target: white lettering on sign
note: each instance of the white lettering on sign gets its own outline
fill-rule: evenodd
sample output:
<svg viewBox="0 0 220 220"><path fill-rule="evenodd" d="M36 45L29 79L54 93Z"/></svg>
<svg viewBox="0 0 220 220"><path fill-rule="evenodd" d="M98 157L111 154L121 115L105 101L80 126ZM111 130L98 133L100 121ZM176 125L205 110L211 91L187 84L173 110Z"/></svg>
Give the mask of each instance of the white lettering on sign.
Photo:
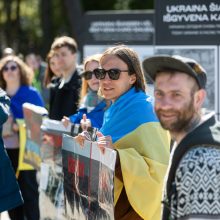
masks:
<svg viewBox="0 0 220 220"><path fill-rule="evenodd" d="M167 27L169 31L172 36L193 36L193 35L197 36L202 35L211 36L220 35L220 0L212 0L210 1L203 1L203 3L199 3L197 4L195 0L191 5L188 0L185 5L183 0L180 4L175 3L173 4L168 1L168 5L165 5L163 9L165 10L161 17L163 24L167 23L169 27Z"/></svg>
<svg viewBox="0 0 220 220"><path fill-rule="evenodd" d="M207 14L174 14L170 15L172 14L167 14L163 16L163 21L166 22L198 22L198 21L200 22L209 21L209 18Z"/></svg>
<svg viewBox="0 0 220 220"><path fill-rule="evenodd" d="M220 14L216 12L220 12L220 4L217 4L213 2L212 1L209 5L203 4L196 4L188 5L190 4L185 5L181 4L182 5L170 5L166 6L166 14L163 15L163 22L171 23L186 22L219 22L220 20Z"/></svg>
<svg viewBox="0 0 220 220"><path fill-rule="evenodd" d="M213 21L220 21L220 14L211 14L210 16L210 20Z"/></svg>
<svg viewBox="0 0 220 220"><path fill-rule="evenodd" d="M208 10L206 6L207 5L202 4L204 5L171 5L166 7L166 11L169 13L181 13L185 12L183 13L190 12L207 12Z"/></svg>
<svg viewBox="0 0 220 220"><path fill-rule="evenodd" d="M213 3L212 2L209 6L209 10L212 12L215 12L220 11L220 5Z"/></svg>
<svg viewBox="0 0 220 220"><path fill-rule="evenodd" d="M152 22L148 20L142 21L133 20L131 21L124 21L119 20L115 21L97 21L91 22L89 29L89 32L92 33L113 33L118 32L143 33L152 33L154 32L154 28Z"/></svg>

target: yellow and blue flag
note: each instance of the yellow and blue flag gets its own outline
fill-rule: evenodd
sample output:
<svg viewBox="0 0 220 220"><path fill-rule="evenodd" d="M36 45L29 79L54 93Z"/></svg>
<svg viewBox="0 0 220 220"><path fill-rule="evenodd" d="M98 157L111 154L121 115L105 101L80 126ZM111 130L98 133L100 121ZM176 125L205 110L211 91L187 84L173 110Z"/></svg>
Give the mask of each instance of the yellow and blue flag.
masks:
<svg viewBox="0 0 220 220"><path fill-rule="evenodd" d="M154 112L153 103L153 99L142 91L136 91L135 88L132 88L116 100L105 112L103 125L100 131L105 135L111 135L114 145L120 159L120 163L123 179L123 183L115 176L115 205L124 186L129 201L133 209L145 220L156 220L160 218L163 180L167 167L169 158L170 134L162 128Z"/></svg>

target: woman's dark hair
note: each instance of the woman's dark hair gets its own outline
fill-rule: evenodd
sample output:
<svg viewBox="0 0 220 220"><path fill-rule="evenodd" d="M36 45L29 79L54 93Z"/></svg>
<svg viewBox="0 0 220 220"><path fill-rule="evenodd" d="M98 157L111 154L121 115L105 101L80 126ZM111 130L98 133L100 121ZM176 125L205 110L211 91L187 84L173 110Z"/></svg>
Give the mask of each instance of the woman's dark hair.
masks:
<svg viewBox="0 0 220 220"><path fill-rule="evenodd" d="M145 78L143 72L140 62L140 61L136 52L130 48L124 45L119 45L107 49L103 54L101 58L100 63L101 63L102 58L107 55L115 55L125 63L127 64L129 72L129 75L135 74L136 76L136 82L134 83L134 87L135 87L137 91L141 90L145 92L146 86Z"/></svg>

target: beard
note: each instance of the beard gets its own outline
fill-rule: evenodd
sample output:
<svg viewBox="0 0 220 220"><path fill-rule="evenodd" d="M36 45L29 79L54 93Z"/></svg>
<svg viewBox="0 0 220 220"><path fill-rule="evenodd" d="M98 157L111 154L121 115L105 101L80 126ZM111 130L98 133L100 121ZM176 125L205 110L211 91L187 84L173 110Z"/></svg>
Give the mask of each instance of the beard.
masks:
<svg viewBox="0 0 220 220"><path fill-rule="evenodd" d="M194 99L191 99L191 101L187 103L179 110L171 109L173 110L167 110L157 109L156 112L162 127L165 129L170 131L171 132L179 132L183 131L186 132L190 130L192 126L193 120L193 119L197 113L194 107L193 102L194 104ZM166 119L163 118L163 114L165 114L174 115L175 117L170 120Z"/></svg>

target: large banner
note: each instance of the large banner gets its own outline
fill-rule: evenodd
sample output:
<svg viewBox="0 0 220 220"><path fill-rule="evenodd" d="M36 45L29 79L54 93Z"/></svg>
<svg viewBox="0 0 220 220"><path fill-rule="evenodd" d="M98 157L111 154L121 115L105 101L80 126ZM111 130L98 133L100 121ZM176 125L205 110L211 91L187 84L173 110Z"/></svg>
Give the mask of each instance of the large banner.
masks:
<svg viewBox="0 0 220 220"><path fill-rule="evenodd" d="M41 154L41 158L43 162L51 164L55 164L59 165L62 161L62 157L61 153L62 149L62 135L65 134L71 134L72 125L70 123L68 127L64 126L61 121L54 120L46 118L45 118L42 123L41 127L42 135Z"/></svg>
<svg viewBox="0 0 220 220"><path fill-rule="evenodd" d="M39 188L39 197L40 219L43 220L66 220L64 205L63 181L63 176L62 167L63 166L55 164L47 163L42 162L41 165L40 181Z"/></svg>
<svg viewBox="0 0 220 220"><path fill-rule="evenodd" d="M86 141L83 146L80 146L73 137L64 134L63 139L62 157L63 161L64 183L64 200L67 219L94 220L114 220L113 189L114 168L116 159L116 153L114 150L107 148L100 149L96 142Z"/></svg>
<svg viewBox="0 0 220 220"><path fill-rule="evenodd" d="M85 37L86 35L85 43L91 45L109 44L119 43L139 45L152 45L153 43L154 32L153 17L153 11L140 11L132 12L134 11L124 12L120 11L119 13L115 11L102 11L100 12L89 12L85 14L86 27L85 28L86 32Z"/></svg>
<svg viewBox="0 0 220 220"><path fill-rule="evenodd" d="M62 153L61 155L62 147L62 136L65 132L65 134L71 134L72 125L70 123L68 127L64 127L61 121L53 120L46 118L44 118L41 126L42 136L41 153L41 157L42 161L41 166L39 194L40 206L39 205L40 210L41 220L49 220L47 219L56 220L65 220L64 200L63 185L62 159Z"/></svg>
<svg viewBox="0 0 220 220"><path fill-rule="evenodd" d="M155 23L156 31L156 45L215 45L220 44L220 0L177 0L155 0L156 24Z"/></svg>
<svg viewBox="0 0 220 220"><path fill-rule="evenodd" d="M207 92L207 97L204 104L204 107L210 110L214 110L219 117L220 114L220 103L219 99L220 91L219 87L220 81L219 73L220 71L219 60L220 60L219 56L220 34L220 1L218 0L174 0L155 0L155 47L154 54L180 55L194 59L203 66L207 73L207 84L206 88Z"/></svg>
<svg viewBox="0 0 220 220"><path fill-rule="evenodd" d="M154 26L154 15L153 11L145 10L139 10L135 11L93 11L85 13L85 44L83 50L84 57L97 53L101 53L108 47L119 44L123 44L130 45L140 56L141 60L146 57L153 54L154 34L155 33Z"/></svg>
<svg viewBox="0 0 220 220"><path fill-rule="evenodd" d="M33 166L35 169L40 170L41 156L40 150L41 146L41 130L40 128L42 123L43 117L47 116L48 112L45 108L28 103L24 103L22 107L23 107L24 118L26 129L26 141L24 155L24 162L25 162Z"/></svg>

